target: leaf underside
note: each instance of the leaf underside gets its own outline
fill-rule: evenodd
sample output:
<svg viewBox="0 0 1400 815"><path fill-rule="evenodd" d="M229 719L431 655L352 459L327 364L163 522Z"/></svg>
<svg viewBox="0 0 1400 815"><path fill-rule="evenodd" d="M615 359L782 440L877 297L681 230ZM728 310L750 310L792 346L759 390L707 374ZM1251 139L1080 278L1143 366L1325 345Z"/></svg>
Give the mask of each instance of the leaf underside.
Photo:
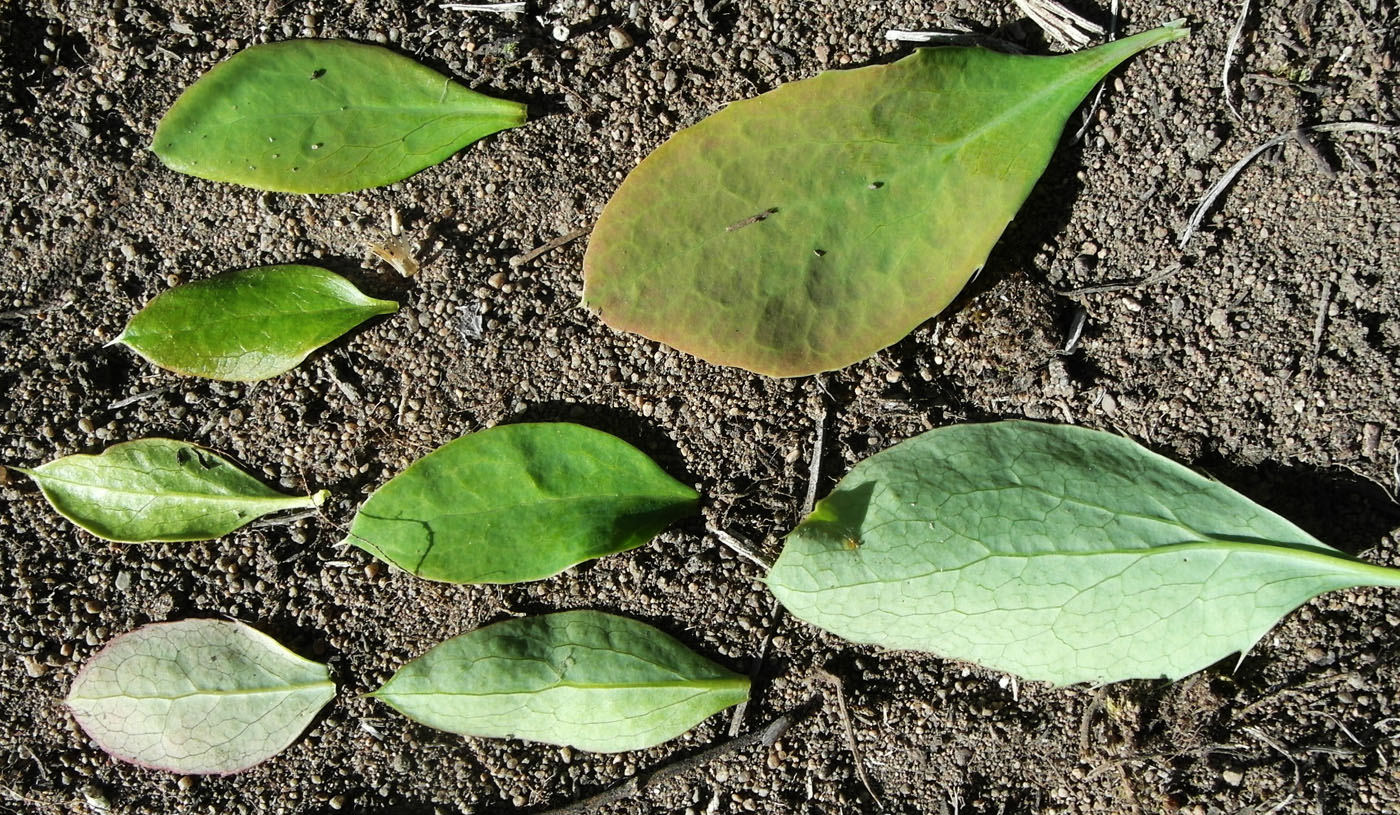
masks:
<svg viewBox="0 0 1400 815"><path fill-rule="evenodd" d="M488 738L512 738L566 745L599 753L649 748L680 735L714 713L745 700L750 681L706 659L654 627L622 617L590 611L574 611L503 621L446 641L400 669L382 688L372 694L416 721L445 731Z"/></svg>
<svg viewBox="0 0 1400 815"><path fill-rule="evenodd" d="M860 462L790 535L767 580L780 602L797 617L850 640L892 648L921 650L1056 684L1144 678L1181 678L1235 652L1245 652L1285 614L1322 592L1360 585L1400 585L1400 572L1350 559L1236 492L1116 435L1074 427L1011 421L953 426L930 431Z"/></svg>
<svg viewBox="0 0 1400 815"><path fill-rule="evenodd" d="M382 47L337 40L295 40L250 47L216 66L186 90L160 121L151 148L172 170L203 178L268 190L298 193L338 193L391 184L441 161L472 142L525 121L525 105L481 95L408 58Z"/></svg>
<svg viewBox="0 0 1400 815"><path fill-rule="evenodd" d="M296 656L267 635L240 623L203 619L148 625L113 640L86 664L73 682L66 704L86 733L105 751L119 759L162 770L190 774L230 774L262 762L289 746L336 693L325 666Z"/></svg>
<svg viewBox="0 0 1400 815"><path fill-rule="evenodd" d="M970 48L923 49L893 64L825 73L727 107L667 141L632 172L609 202L593 231L585 260L584 302L609 326L660 341L711 362L776 376L797 376L843 367L895 342L944 308L978 269L1046 166L1068 117L1095 83L1117 64L1144 48L1187 35L1178 23L1084 51L1057 57L1011 56Z"/></svg>
<svg viewBox="0 0 1400 815"><path fill-rule="evenodd" d="M70 455L31 469L15 468L35 479L44 496L61 515L97 537L118 542L187 541L212 539L227 534L260 516L281 510L317 507L327 494L323 491L312 496L288 496L270 489L218 454L189 443L161 438L150 438L113 445L98 455Z"/></svg>
<svg viewBox="0 0 1400 815"><path fill-rule="evenodd" d="M367 297L345 278L320 267L301 265L276 265L226 272L207 279L178 286L157 296L134 316L118 340L155 365L181 374L228 381L256 381L281 374L299 365L309 354L369 318L397 311L397 303Z"/></svg>
<svg viewBox="0 0 1400 815"><path fill-rule="evenodd" d="M378 489L359 510L346 541L422 578L459 583L509 583L546 578L580 562L644 545L669 523L696 510L697 492L671 478L642 452L610 434L569 423L530 423L501 426L464 436L432 452Z"/></svg>

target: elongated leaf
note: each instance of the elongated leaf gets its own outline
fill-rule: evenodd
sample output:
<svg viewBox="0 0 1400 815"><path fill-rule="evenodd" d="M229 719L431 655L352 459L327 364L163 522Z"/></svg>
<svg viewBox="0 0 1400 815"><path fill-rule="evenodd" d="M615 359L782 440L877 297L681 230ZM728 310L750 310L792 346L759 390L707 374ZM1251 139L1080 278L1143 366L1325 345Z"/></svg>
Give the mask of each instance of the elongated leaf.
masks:
<svg viewBox="0 0 1400 815"><path fill-rule="evenodd" d="M163 438L149 438L110 446L99 455L69 455L33 469L13 468L34 478L46 499L61 515L94 535L108 540L126 542L207 540L227 534L260 516L282 510L318 507L328 494L325 490L310 496L287 496L272 490L215 453L192 444Z"/></svg>
<svg viewBox="0 0 1400 815"><path fill-rule="evenodd" d="M395 302L367 297L345 278L317 266L279 265L226 272L209 279L178 286L157 296L133 318L116 341L126 345L154 364L181 374L230 381L253 381L276 376L297 366L312 352L370 317L396 312Z"/></svg>
<svg viewBox="0 0 1400 815"><path fill-rule="evenodd" d="M850 640L893 648L919 649L1058 684L1141 678L1179 678L1252 645L1287 612L1324 591L1363 585L1400 586L1400 572L1351 559L1232 490L1118 436L1080 428L1013 421L948 427L926 433L860 462L790 535L768 578L769 586L793 615Z"/></svg>
<svg viewBox="0 0 1400 815"><path fill-rule="evenodd" d="M648 748L680 735L709 716L748 698L749 680L699 656L668 635L648 625L621 617L592 611L574 611L503 621L446 641L400 669L382 688L372 694L419 723L460 734L492 738L513 738L567 745L600 753Z"/></svg>
<svg viewBox="0 0 1400 815"><path fill-rule="evenodd" d="M170 169L203 178L269 190L300 193L338 193L389 184L442 161L461 148L489 134L523 123L526 106L481 95L410 59L378 46L331 40L296 40L250 47L212 69L181 95L162 119L153 138L152 149Z"/></svg>
<svg viewBox="0 0 1400 815"><path fill-rule="evenodd" d="M671 478L641 452L609 434L566 422L501 426L458 438L419 460L373 493L356 516L347 541L422 578L459 583L508 583L546 578L585 560L627 550L647 542L667 524L696 510L697 492Z"/></svg>
<svg viewBox="0 0 1400 815"><path fill-rule="evenodd" d="M1080 53L1055 57L1010 56L968 47L925 49L890 65L829 72L730 106L668 140L633 171L610 201L593 230L585 260L584 302L609 325L666 343L710 361L777 376L796 376L843 367L894 342L943 309L975 274L1047 165L1067 118L1094 84L1118 63L1146 47L1187 36L1179 22Z"/></svg>
<svg viewBox="0 0 1400 815"><path fill-rule="evenodd" d="M66 703L83 729L102 749L117 758L157 769L189 774L230 774L262 762L288 747L336 692L325 666L296 656L267 635L240 623L206 619L191 620L147 625L112 641L86 664L74 681Z"/></svg>

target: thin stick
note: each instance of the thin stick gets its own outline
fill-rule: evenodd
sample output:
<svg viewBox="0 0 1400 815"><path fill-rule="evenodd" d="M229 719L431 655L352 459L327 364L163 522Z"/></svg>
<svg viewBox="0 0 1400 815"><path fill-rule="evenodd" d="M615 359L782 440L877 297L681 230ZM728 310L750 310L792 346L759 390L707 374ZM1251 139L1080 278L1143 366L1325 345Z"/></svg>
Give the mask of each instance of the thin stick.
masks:
<svg viewBox="0 0 1400 815"><path fill-rule="evenodd" d="M1295 141L1305 150L1318 166L1321 171L1331 179L1335 179L1337 175L1330 163L1321 151L1302 129L1295 128L1292 134Z"/></svg>
<svg viewBox="0 0 1400 815"><path fill-rule="evenodd" d="M1084 113L1081 126L1070 143L1076 143L1082 139L1092 124L1093 118L1100 106L1106 82L1102 80L1098 84L1094 97L1089 107ZM1116 27L1119 13L1118 0L1112 0L1110 7L1110 15L1107 41L1111 42L1116 39Z"/></svg>
<svg viewBox="0 0 1400 815"><path fill-rule="evenodd" d="M839 716L841 721L857 775L865 789L876 805L877 809L883 809L882 803L878 795L874 792L873 787L865 769L863 760L856 741L854 731L845 701L843 684L839 677L826 670L818 670L818 678L831 685L835 689Z"/></svg>
<svg viewBox="0 0 1400 815"><path fill-rule="evenodd" d="M750 544L710 523L706 523L706 530L724 545L742 557L749 560L767 571L773 566L756 552Z"/></svg>
<svg viewBox="0 0 1400 815"><path fill-rule="evenodd" d="M173 389L169 386L166 386L137 393L112 402L108 405L108 409L113 410L118 409L165 393Z"/></svg>
<svg viewBox="0 0 1400 815"><path fill-rule="evenodd" d="M449 3L440 4L440 9L454 11L497 13L503 14L514 13L525 13L526 2L502 2L504 3L487 4Z"/></svg>
<svg viewBox="0 0 1400 815"><path fill-rule="evenodd" d="M1222 90L1227 107L1234 118L1238 121L1242 121L1242 116L1236 108L1233 101L1233 96L1230 84L1230 74L1236 48L1244 30L1250 10L1250 0L1243 0L1240 13L1236 23L1231 32L1227 45L1221 73Z"/></svg>
<svg viewBox="0 0 1400 815"><path fill-rule="evenodd" d="M0 320L19 320L32 315L36 314L45 310L46 306L28 306L4 311L0 311Z"/></svg>
<svg viewBox="0 0 1400 815"><path fill-rule="evenodd" d="M248 525L252 528L263 528L275 526L289 525L299 520L322 516L319 508L301 510L283 515L255 520Z"/></svg>
<svg viewBox="0 0 1400 815"><path fill-rule="evenodd" d="M812 512L816 501L816 496L820 475L825 433L824 426L828 415L824 406L819 416L815 417L815 436L809 464L809 479L808 488L804 500L802 513L804 517Z"/></svg>
<svg viewBox="0 0 1400 815"><path fill-rule="evenodd" d="M1234 164L1210 187L1192 212L1178 242L1179 248L1184 249L1191 238L1197 231L1216 200L1233 182L1238 175L1261 154L1287 141L1294 139L1294 130L1290 129L1264 142ZM1303 126L1295 129L1306 133L1319 132L1331 133L1342 132L1361 132L1385 135L1400 135L1400 125L1390 125L1367 122L1352 121Z"/></svg>
<svg viewBox="0 0 1400 815"><path fill-rule="evenodd" d="M770 597L770 605L764 628L764 634L749 673L752 686L757 680L765 664L767 652L773 638L776 625L782 613L782 608L775 597ZM735 707L731 719L728 732L731 737L737 736L741 730L751 698L746 698Z"/></svg>
<svg viewBox="0 0 1400 815"><path fill-rule="evenodd" d="M810 714L818 705L821 696L814 696L801 705L773 719L761 729L727 741L689 757L677 760L648 771L644 771L622 783L582 800L540 813L540 815L577 815L597 810L607 805L630 798L649 788L727 755L757 744L770 746L785 735L789 729Z"/></svg>
<svg viewBox="0 0 1400 815"><path fill-rule="evenodd" d="M1331 281L1325 282L1313 328L1312 343L1312 355L1315 359L1320 352L1322 337L1325 329L1332 293L1333 285Z"/></svg>
<svg viewBox="0 0 1400 815"><path fill-rule="evenodd" d="M1015 0L1016 6L1033 21L1058 41L1067 46L1082 47L1089 44L1095 36L1103 36L1105 32L1102 27L1076 14L1054 0Z"/></svg>
<svg viewBox="0 0 1400 815"><path fill-rule="evenodd" d="M578 228L555 238L529 251L511 258L508 264L513 268L518 268L527 264L541 256L565 245L589 233L592 225Z"/></svg>

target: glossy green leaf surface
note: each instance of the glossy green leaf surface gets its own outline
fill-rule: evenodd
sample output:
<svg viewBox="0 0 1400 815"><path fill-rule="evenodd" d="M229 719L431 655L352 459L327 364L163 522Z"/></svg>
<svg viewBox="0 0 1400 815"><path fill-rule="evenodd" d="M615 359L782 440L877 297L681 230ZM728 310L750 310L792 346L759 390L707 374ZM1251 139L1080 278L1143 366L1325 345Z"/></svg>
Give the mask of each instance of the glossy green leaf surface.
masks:
<svg viewBox="0 0 1400 815"><path fill-rule="evenodd" d="M115 639L87 662L73 682L66 704L86 733L111 756L148 767L186 774L229 774L267 760L290 745L336 692L325 666L297 656L266 635L244 624L212 619L193 619L178 622L150 624Z"/></svg>
<svg viewBox="0 0 1400 815"><path fill-rule="evenodd" d="M179 374L231 381L253 381L276 376L297 366L312 352L371 317L396 312L397 303L366 297L351 282L323 268L301 265L278 265L225 272L212 278L177 286L157 296L134 316L116 342L127 345L150 362Z"/></svg>
<svg viewBox="0 0 1400 815"><path fill-rule="evenodd" d="M972 48L923 49L893 64L828 72L732 105L672 137L639 165L616 192L594 227L585 259L584 303L609 325L665 343L706 360L775 376L796 376L840 368L897 341L948 305L980 267L1051 158L1067 118L1097 81L1116 65L1142 49L1188 35L1179 22L1079 53L1053 57L1013 56Z"/></svg>
<svg viewBox="0 0 1400 815"><path fill-rule="evenodd" d="M528 423L500 426L461 437L426 456L378 489L359 510L346 541L423 578L458 583L508 583L546 578L583 561L627 550L646 543L671 521L695 512L698 494L669 476L638 449L606 433L570 423Z"/></svg>
<svg viewBox="0 0 1400 815"><path fill-rule="evenodd" d="M33 478L45 497L61 515L96 536L117 542L186 541L213 539L233 531L260 516L277 511L318 507L328 494L324 490L312 496L288 496L272 490L217 454L192 444L163 438L150 438L113 445L98 455L70 455L32 469L14 468Z"/></svg>
<svg viewBox="0 0 1400 815"><path fill-rule="evenodd" d="M747 699L749 679L716 665L652 626L621 617L592 611L572 611L500 622L448 640L403 667L373 695L418 722L455 733L490 738L512 738L567 745L600 753L648 748L678 736L716 712Z"/></svg>
<svg viewBox="0 0 1400 815"><path fill-rule="evenodd" d="M1123 438L1071 426L1009 421L951 426L928 432L861 461L790 535L767 580L780 602L797 617L848 639L893 648L922 650L1051 683L1104 682L1133 678L1181 678L1235 652L1246 652L1286 613L1324 591L1363 585L1400 586L1400 571L1353 560L1236 492Z"/></svg>
<svg viewBox="0 0 1400 815"><path fill-rule="evenodd" d="M268 190L298 193L338 193L390 184L444 160L464 146L492 133L521 124L525 120L526 106L476 93L429 68L383 47L337 40L296 40L252 46L216 66L187 89L163 117L153 138L152 149L172 170L203 178Z"/></svg>

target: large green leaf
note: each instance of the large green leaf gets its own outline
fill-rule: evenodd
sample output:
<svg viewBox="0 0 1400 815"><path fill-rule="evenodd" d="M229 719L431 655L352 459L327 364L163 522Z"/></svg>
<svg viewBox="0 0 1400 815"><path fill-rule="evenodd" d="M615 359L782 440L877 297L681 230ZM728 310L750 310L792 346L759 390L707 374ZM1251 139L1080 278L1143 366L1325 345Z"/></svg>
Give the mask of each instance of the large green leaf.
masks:
<svg viewBox="0 0 1400 815"><path fill-rule="evenodd" d="M1351 559L1234 491L1123 438L1074 427L1012 421L947 427L928 432L860 462L789 536L767 582L786 608L803 620L857 642L926 651L1053 683L1184 676L1252 645L1285 614L1321 592L1360 585L1400 586L1400 572Z"/></svg>
<svg viewBox="0 0 1400 815"><path fill-rule="evenodd" d="M1067 118L1086 94L1112 67L1144 48L1188 35L1180 22L1078 53L1054 57L1010 56L975 48L923 49L893 64L826 73L735 104L672 137L634 170L609 202L593 230L585 260L584 302L612 327L645 335L710 361L776 376L797 376L843 367L895 342L948 304L978 269L1048 163Z"/></svg>
<svg viewBox="0 0 1400 815"><path fill-rule="evenodd" d="M231 381L253 381L275 376L295 367L312 352L370 317L396 312L395 302L367 297L345 278L322 268L302 265L279 265L226 272L215 277L178 286L157 296L135 315L116 341L126 345L154 364L181 374Z"/></svg>
<svg viewBox="0 0 1400 815"><path fill-rule="evenodd" d="M346 541L423 578L460 583L509 583L546 578L582 561L634 548L648 541L667 524L696 510L698 493L667 475L643 453L609 434L566 422L501 426L464 436L425 456L377 490L359 510Z"/></svg>
<svg viewBox="0 0 1400 815"><path fill-rule="evenodd" d="M122 760L179 773L226 774L245 769L275 755L292 743L336 692L326 667L293 654L267 635L240 623L206 619L148 625L113 640L85 665L73 682L66 704L84 730L104 751Z"/></svg>
<svg viewBox="0 0 1400 815"><path fill-rule="evenodd" d="M698 655L668 635L648 625L621 617L592 611L574 611L503 621L446 641L400 669L382 688L372 694L419 723L451 732L490 738L513 738L567 745L600 753L648 748L680 735L709 716L748 697L749 680Z"/></svg>
<svg viewBox="0 0 1400 815"><path fill-rule="evenodd" d="M149 438L110 446L99 455L70 455L31 469L13 468L33 478L46 498L61 515L100 538L121 542L209 540L226 534L262 515L282 510L318 507L328 494L325 490L310 496L287 496L272 490L220 456L199 446L163 438Z"/></svg>
<svg viewBox="0 0 1400 815"><path fill-rule="evenodd" d="M378 46L335 40L294 40L251 47L214 67L181 95L162 119L153 138L152 149L170 169L195 176L269 190L300 193L337 193L390 184L443 160L461 148L489 134L523 123L526 106L481 95L410 59Z"/></svg>

